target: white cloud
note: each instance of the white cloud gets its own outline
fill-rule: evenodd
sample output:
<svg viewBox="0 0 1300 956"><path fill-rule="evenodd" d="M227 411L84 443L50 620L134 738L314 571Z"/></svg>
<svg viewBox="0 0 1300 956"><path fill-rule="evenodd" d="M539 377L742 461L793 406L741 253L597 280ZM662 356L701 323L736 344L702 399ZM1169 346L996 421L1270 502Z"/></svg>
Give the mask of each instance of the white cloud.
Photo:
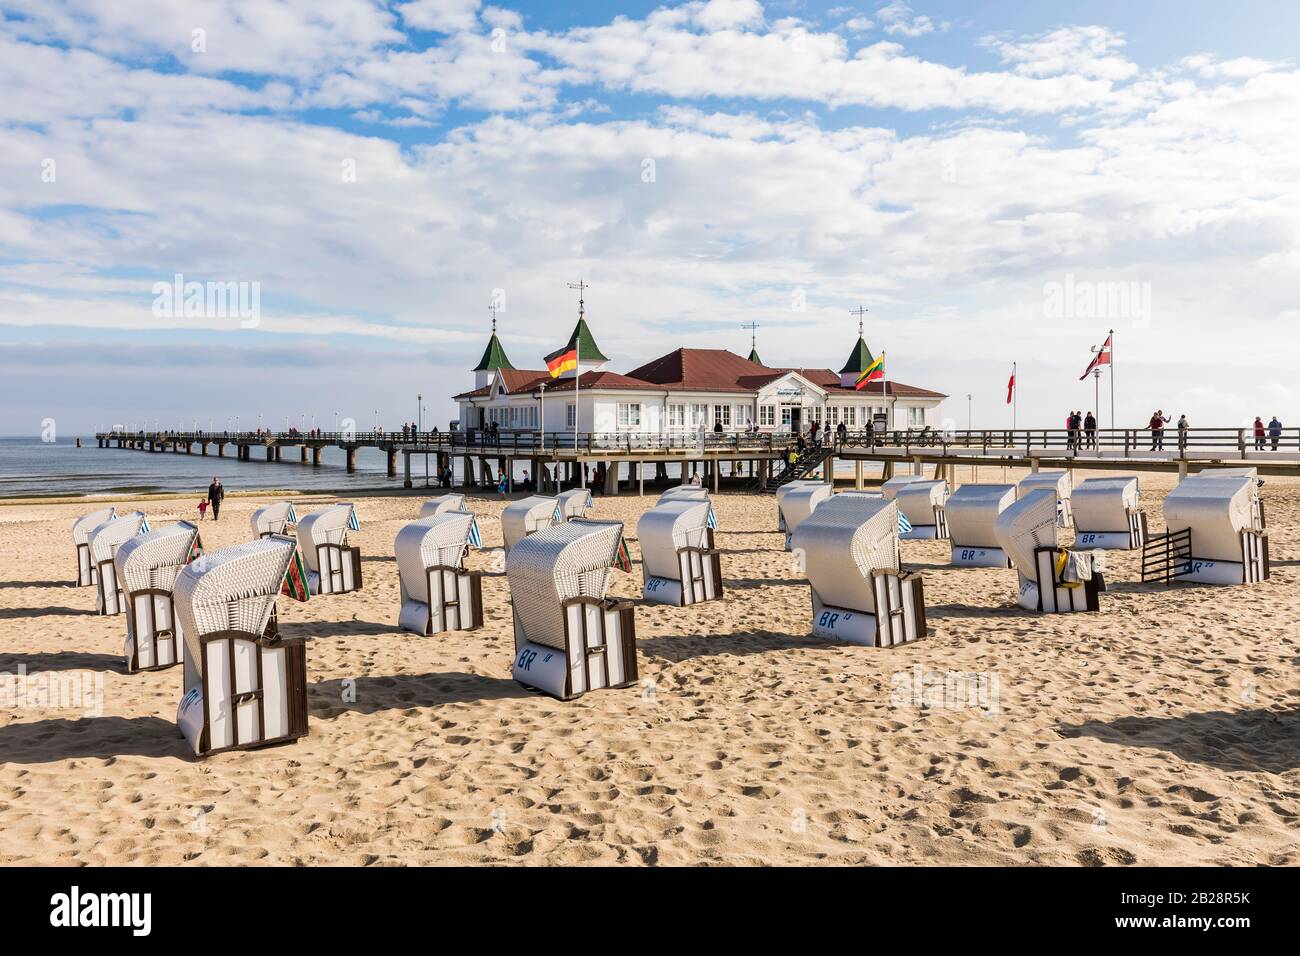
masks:
<svg viewBox="0 0 1300 956"><path fill-rule="evenodd" d="M471 31L476 29L480 0L412 0L412 2L399 3L396 8L405 23L418 30L427 30L449 33Z"/></svg>
<svg viewBox="0 0 1300 956"><path fill-rule="evenodd" d="M950 27L946 21L934 21L931 17L924 15L916 15L911 7L902 0L894 0L876 11L876 15L881 22L885 32L891 35L900 35L908 37L918 37L938 30L945 31Z"/></svg>
<svg viewBox="0 0 1300 956"><path fill-rule="evenodd" d="M1039 37L1012 41L985 37L981 42L1000 54L1004 62L1014 64L1015 73L1033 77L1056 76L1069 74L1118 82L1132 78L1139 72L1136 64L1117 53L1126 44L1122 36L1106 28L1098 26L1060 28Z"/></svg>

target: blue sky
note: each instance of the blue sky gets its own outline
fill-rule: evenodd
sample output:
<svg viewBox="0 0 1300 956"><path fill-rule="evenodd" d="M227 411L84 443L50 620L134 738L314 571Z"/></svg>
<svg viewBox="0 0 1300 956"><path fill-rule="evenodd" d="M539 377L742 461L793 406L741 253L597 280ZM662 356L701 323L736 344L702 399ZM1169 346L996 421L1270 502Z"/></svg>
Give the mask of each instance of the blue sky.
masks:
<svg viewBox="0 0 1300 956"><path fill-rule="evenodd" d="M977 425L1008 425L1003 389L1011 361L1020 362L1022 423L1055 425L1069 408L1092 405L1090 385L1077 382L1092 346L1116 327L1119 422L1140 423L1156 405L1216 426L1300 413L1293 366L1300 281L1300 82L1293 51L1300 10L1294 3L898 2L481 3L476 0L146 0L110 6L94 0L0 0L0 123L7 147L0 154L0 434L34 434L52 416L67 435L119 422L282 418L410 419L420 391L434 420L446 421L487 336L489 300L502 298L501 335L515 365L534 368L574 321L568 280L587 278L589 318L613 369L627 370L678 344L748 350L743 323L759 321L759 351L774 364L839 366L857 331L848 309L866 303L868 343L888 353L891 377L952 394L945 413L964 427L969 392ZM181 273L190 281L257 284L257 321L214 314L158 314L155 286ZM1053 309L1053 289L1078 293L1065 310Z"/></svg>

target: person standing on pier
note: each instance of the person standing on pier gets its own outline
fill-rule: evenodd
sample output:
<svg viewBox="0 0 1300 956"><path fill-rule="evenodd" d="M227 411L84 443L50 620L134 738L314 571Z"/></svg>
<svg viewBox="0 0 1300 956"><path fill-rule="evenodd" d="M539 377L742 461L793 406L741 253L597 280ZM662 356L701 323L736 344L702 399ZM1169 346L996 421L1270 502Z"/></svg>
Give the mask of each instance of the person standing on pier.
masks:
<svg viewBox="0 0 1300 956"><path fill-rule="evenodd" d="M1178 445L1180 453L1186 451L1187 445L1187 433L1189 426L1185 413L1181 415L1177 423L1178 439Z"/></svg>
<svg viewBox="0 0 1300 956"><path fill-rule="evenodd" d="M224 498L224 489L219 478L214 476L207 493L207 499L212 508L214 521L219 520L219 515L221 504Z"/></svg>
<svg viewBox="0 0 1300 956"><path fill-rule="evenodd" d="M1254 446L1256 450L1264 450L1265 444L1265 427L1260 416L1256 416L1254 423Z"/></svg>
<svg viewBox="0 0 1300 956"><path fill-rule="evenodd" d="M1095 450L1098 448L1097 433L1097 421L1091 409L1084 418L1085 445Z"/></svg>
<svg viewBox="0 0 1300 956"><path fill-rule="evenodd" d="M1163 411L1158 409L1151 419L1149 425L1152 435L1152 443L1151 450L1163 450L1163 438L1164 426L1170 422L1169 418L1163 416Z"/></svg>
<svg viewBox="0 0 1300 956"><path fill-rule="evenodd" d="M1271 449L1274 451L1278 450L1279 443L1282 432L1282 424L1275 414L1268 425L1268 431L1271 442Z"/></svg>

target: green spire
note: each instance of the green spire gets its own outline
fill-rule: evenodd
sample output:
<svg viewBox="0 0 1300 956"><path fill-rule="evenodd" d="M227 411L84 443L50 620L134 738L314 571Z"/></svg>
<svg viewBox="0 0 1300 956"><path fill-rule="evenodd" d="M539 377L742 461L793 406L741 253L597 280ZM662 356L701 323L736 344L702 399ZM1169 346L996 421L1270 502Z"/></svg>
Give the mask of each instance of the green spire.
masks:
<svg viewBox="0 0 1300 956"><path fill-rule="evenodd" d="M600 361L605 362L610 361L598 348L584 319L580 318L565 348L566 351L578 348L580 361Z"/></svg>
<svg viewBox="0 0 1300 956"><path fill-rule="evenodd" d="M507 356L494 330L480 362L472 371L491 371L499 368L504 369L514 369Z"/></svg>
<svg viewBox="0 0 1300 956"><path fill-rule="evenodd" d="M844 367L840 370L840 374L851 373L860 373L866 370L873 363L874 359L861 334Z"/></svg>
<svg viewBox="0 0 1300 956"><path fill-rule="evenodd" d="M748 357L748 361L761 365L763 364L756 350L756 347L752 347Z"/></svg>

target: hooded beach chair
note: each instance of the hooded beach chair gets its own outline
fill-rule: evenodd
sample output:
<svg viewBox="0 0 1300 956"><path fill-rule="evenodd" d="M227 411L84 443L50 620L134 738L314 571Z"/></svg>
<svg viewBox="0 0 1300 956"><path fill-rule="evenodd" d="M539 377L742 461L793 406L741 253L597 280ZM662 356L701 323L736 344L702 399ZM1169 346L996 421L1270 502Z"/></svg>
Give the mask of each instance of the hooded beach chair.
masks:
<svg viewBox="0 0 1300 956"><path fill-rule="evenodd" d="M165 668L180 663L183 657L183 639L175 619L173 597L175 580L182 568L199 554L198 527L183 521L130 538L118 547L114 559L114 568L124 594L127 630L124 652L128 673Z"/></svg>
<svg viewBox="0 0 1300 956"><path fill-rule="evenodd" d="M882 483L880 490L884 497L888 500L894 500L899 489L909 484L925 480L922 475L914 474L908 474L894 477L887 480Z"/></svg>
<svg viewBox="0 0 1300 956"><path fill-rule="evenodd" d="M820 504L832 497L834 490L831 484L824 482L811 482L794 488L778 498L782 526L785 531L784 550L790 550L793 533L801 522L811 515Z"/></svg>
<svg viewBox="0 0 1300 956"><path fill-rule="evenodd" d="M783 504L785 497L800 488L824 485L828 484L823 481L801 479L791 481L777 488L775 493L777 508L777 531L788 534L789 530L784 522ZM786 549L789 545L787 540Z"/></svg>
<svg viewBox="0 0 1300 956"><path fill-rule="evenodd" d="M1068 550L1058 546L1058 490L1054 487L1037 487L1009 505L996 517L995 534L1000 546L1017 572L1019 583L1017 603L1027 610L1054 613L1099 610L1098 595L1105 585L1096 562L1101 552Z"/></svg>
<svg viewBox="0 0 1300 956"><path fill-rule="evenodd" d="M1208 468L1189 476L1189 478L1212 478L1243 477L1251 479L1253 484L1252 505L1252 527L1261 530L1265 529L1266 525L1262 495L1262 487L1263 481L1259 478L1257 469L1252 467L1243 468Z"/></svg>
<svg viewBox="0 0 1300 956"><path fill-rule="evenodd" d="M297 738L307 734L305 639L280 636L275 607L291 565L298 561L295 539L276 535L203 555L182 569L176 579L173 597L176 619L184 639L184 692L177 711L178 729L196 755L204 756L218 751L252 748Z"/></svg>
<svg viewBox="0 0 1300 956"><path fill-rule="evenodd" d="M952 547L952 565L967 567L1010 567L1008 557L998 544L994 528L998 515L1016 499L1016 486L1000 484L963 484L949 497L944 510Z"/></svg>
<svg viewBox="0 0 1300 956"><path fill-rule="evenodd" d="M592 494L590 488L576 488L556 493L556 497L560 500L561 508L561 520L567 521L576 518L586 517L593 507Z"/></svg>
<svg viewBox="0 0 1300 956"><path fill-rule="evenodd" d="M296 535L307 569L310 592L314 595L344 593L360 590L362 586L361 549L348 543L348 532L359 528L353 505L342 502L308 514L297 523Z"/></svg>
<svg viewBox="0 0 1300 956"><path fill-rule="evenodd" d="M900 538L908 540L933 539L944 539L949 537L945 509L949 494L947 482L943 480L924 480L906 483L897 489L894 498L901 514L906 520L906 530L900 530Z"/></svg>
<svg viewBox="0 0 1300 956"><path fill-rule="evenodd" d="M680 606L721 598L723 594L720 554L714 545L714 532L710 515L712 506L710 500L668 499L646 511L638 521L637 534L641 549L643 569L643 596L648 601Z"/></svg>
<svg viewBox="0 0 1300 956"><path fill-rule="evenodd" d="M701 486L689 485L677 485L663 491L658 498L658 504L671 500L710 500L710 495L707 489Z"/></svg>
<svg viewBox="0 0 1300 956"><path fill-rule="evenodd" d="M1064 470L1052 470L1032 473L1019 481L1018 488L1019 496L1023 497L1033 490L1040 488L1046 488L1055 492L1058 502L1058 527L1067 528L1073 525L1071 500L1072 484L1069 472Z"/></svg>
<svg viewBox="0 0 1300 956"><path fill-rule="evenodd" d="M922 577L916 573L902 573L898 563L898 511L896 503L880 497L837 495L800 523L794 533L793 548L802 554L812 597L812 632L815 636L868 646L885 647L909 642L927 635Z"/></svg>
<svg viewBox="0 0 1300 956"><path fill-rule="evenodd" d="M96 568L90 557L89 542L89 535L95 528L116 516L116 508L111 506L87 514L76 520L73 526L73 534L77 567L76 586L80 587L96 585L98 577Z"/></svg>
<svg viewBox="0 0 1300 956"><path fill-rule="evenodd" d="M461 493L447 493L424 502L420 510L419 517L422 519L445 513L468 513L465 504L465 495Z"/></svg>
<svg viewBox="0 0 1300 956"><path fill-rule="evenodd" d="M291 534L298 520L293 502L283 501L257 509L251 514L250 522L253 533L256 537Z"/></svg>
<svg viewBox="0 0 1300 956"><path fill-rule="evenodd" d="M531 496L509 503L503 510L500 518L505 551L507 555L515 545L529 535L550 527L563 521L563 511L559 498L554 496Z"/></svg>
<svg viewBox="0 0 1300 956"><path fill-rule="evenodd" d="M594 689L629 686L638 680L634 608L630 602L606 598L610 569L616 565L629 571L620 522L577 520L548 527L517 541L506 560L506 573L512 600L515 641L514 680L566 701Z"/></svg>
<svg viewBox="0 0 1300 956"><path fill-rule="evenodd" d="M147 519L143 512L138 511L114 516L96 527L89 533L88 546L91 564L95 571L97 586L97 606L99 615L114 615L122 612L124 605L124 595L114 567L114 557L119 547L130 539L149 530Z"/></svg>
<svg viewBox="0 0 1300 956"><path fill-rule="evenodd" d="M399 626L424 636L457 630L474 630L483 624L481 572L465 570L464 559L476 527L476 517L469 512L447 511L414 521L401 529L396 536L394 550L399 576L401 604Z"/></svg>
<svg viewBox="0 0 1300 956"><path fill-rule="evenodd" d="M1152 538L1148 549L1144 550L1144 579L1149 578L1148 554L1164 551L1170 556L1169 578L1211 584L1238 584L1259 582L1270 577L1268 533L1262 526L1262 509L1257 508L1259 478L1249 474L1213 475L1203 474L1185 479L1166 495L1163 506L1167 533Z"/></svg>
<svg viewBox="0 0 1300 956"><path fill-rule="evenodd" d="M1133 476L1087 478L1073 489L1071 505L1075 530L1075 543L1078 548L1130 550L1141 548L1147 539L1148 531L1146 514L1139 509L1139 480Z"/></svg>

